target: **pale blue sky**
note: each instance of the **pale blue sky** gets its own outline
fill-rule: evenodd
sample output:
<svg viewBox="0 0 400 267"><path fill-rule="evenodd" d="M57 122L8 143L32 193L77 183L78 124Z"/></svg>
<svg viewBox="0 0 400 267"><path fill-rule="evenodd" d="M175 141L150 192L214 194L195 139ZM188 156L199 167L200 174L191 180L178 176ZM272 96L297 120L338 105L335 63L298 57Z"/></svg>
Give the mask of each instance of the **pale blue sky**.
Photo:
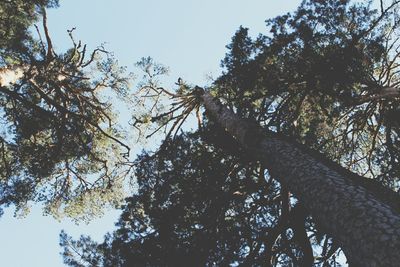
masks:
<svg viewBox="0 0 400 267"><path fill-rule="evenodd" d="M60 0L61 4L60 8L49 11L49 26L55 45L59 51L68 48L70 44L66 30L76 26L75 36L91 47L95 47L103 42L107 42L107 48L115 53L121 64L133 70L133 64L144 56L151 56L157 61L169 66L171 71L169 78L171 82L180 77L191 83L202 85L206 83L206 75L213 74L215 78L220 72L219 64L226 52L226 46L240 25L250 28L250 33L254 36L261 32L265 32L265 19L294 10L300 4L301 0L204 0L200 1L170 0L150 0L146 1L134 0ZM0 266L9 267L53 267L64 266L61 259L58 234L63 229L77 238L81 234L90 235L99 241L107 231L112 230L119 213L118 211L110 211L101 219L96 220L88 225L82 224L78 226L68 220L57 222L53 218L42 216L40 207L34 207L31 213L24 219L17 219L12 216L13 212L9 209L0 220Z"/></svg>

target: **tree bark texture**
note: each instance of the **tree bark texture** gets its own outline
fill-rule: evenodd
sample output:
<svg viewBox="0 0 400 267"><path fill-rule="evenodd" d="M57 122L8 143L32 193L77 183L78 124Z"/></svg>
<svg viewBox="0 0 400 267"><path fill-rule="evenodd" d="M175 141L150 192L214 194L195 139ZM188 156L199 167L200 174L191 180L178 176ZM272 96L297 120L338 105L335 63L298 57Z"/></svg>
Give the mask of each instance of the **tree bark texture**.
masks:
<svg viewBox="0 0 400 267"><path fill-rule="evenodd" d="M372 266L400 266L400 215L389 206L379 200L362 186L355 184L352 180L290 143L264 131L258 126L250 124L223 105L205 90L200 96L208 114L228 132L237 139L239 143L259 160L268 167L270 173L291 190L304 205L319 225L329 234L335 238L338 243L343 249L350 265L363 267Z"/></svg>

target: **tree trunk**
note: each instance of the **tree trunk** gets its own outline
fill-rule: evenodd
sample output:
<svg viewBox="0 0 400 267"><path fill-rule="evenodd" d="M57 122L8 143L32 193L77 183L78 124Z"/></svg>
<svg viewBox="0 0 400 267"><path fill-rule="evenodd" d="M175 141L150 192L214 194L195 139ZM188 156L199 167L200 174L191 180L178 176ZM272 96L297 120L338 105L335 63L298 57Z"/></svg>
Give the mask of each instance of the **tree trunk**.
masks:
<svg viewBox="0 0 400 267"><path fill-rule="evenodd" d="M200 96L204 103L205 108L208 114L228 132L237 139L240 144L247 149L271 171L269 172L292 191L301 201L321 227L334 238L343 249L349 262L353 266L400 266L400 216L394 209L382 202L363 187L358 185L348 178L291 143L269 134L256 125L252 125L238 116L205 91Z"/></svg>

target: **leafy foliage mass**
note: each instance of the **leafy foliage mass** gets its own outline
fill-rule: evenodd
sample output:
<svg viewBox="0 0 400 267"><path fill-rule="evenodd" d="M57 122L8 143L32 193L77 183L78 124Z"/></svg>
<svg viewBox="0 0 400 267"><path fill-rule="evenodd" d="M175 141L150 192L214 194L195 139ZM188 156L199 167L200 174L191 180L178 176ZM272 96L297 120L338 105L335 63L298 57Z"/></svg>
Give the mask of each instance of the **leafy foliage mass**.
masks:
<svg viewBox="0 0 400 267"><path fill-rule="evenodd" d="M372 2L329 1L309 0L303 2L296 12L267 20L268 34L252 39L248 34L248 29L242 27L236 32L222 65L224 72L209 90L240 115L270 130L324 154L332 160L393 190L398 190L399 168L399 125L397 115L399 108L399 34L398 0L386 5L382 2L379 10L371 9ZM336 259L343 256L337 243L315 223L298 200L265 169L238 147L235 141L224 135L222 130L212 126L212 119L205 113L204 122L197 134L182 135L174 140L168 139L156 154L139 156L136 173L139 185L138 194L127 200L115 232L108 235L101 245L85 236L75 242L64 232L61 236L65 262L72 266L225 266L229 265L260 266L268 265L289 266L339 266ZM160 112L147 120L167 126L167 122L179 119L171 128L177 131L180 121L191 111L190 104L194 98L187 97L188 86L178 81L179 88L175 94L151 83L146 88L158 95L182 96L182 114L174 115L180 108L178 103L168 112Z"/></svg>
<svg viewBox="0 0 400 267"><path fill-rule="evenodd" d="M157 65L149 58L144 58L138 65L146 74L139 93L146 97L134 108L147 110L144 114L133 114L133 127L141 131L143 124L154 128L149 137L164 127L167 139L155 153L143 153L133 164L137 181L137 194L127 199L115 232L107 235L104 242L96 243L87 236L75 241L65 233L60 234L65 264L72 266L261 266L266 265L293 266L338 266L337 257L344 257L339 246L309 215L302 203L263 166L214 124L209 114L202 114L197 92L179 78L177 91L172 92L160 86L156 76L167 73L167 68ZM208 90L244 118L269 130L324 154L333 161L394 191L399 189L400 167L399 139L400 85L399 1L381 2L378 11L371 8L372 2L305 0L294 14L286 14L266 21L268 33L253 39L248 34L248 29L240 27L227 47L229 51L222 62L223 73ZM45 211L57 217L65 214L75 218L90 218L100 213L105 203L118 204L123 194L123 179L130 169L124 168L130 148L122 142L124 136L116 124L117 117L109 97L127 98L128 79L111 54L102 47L89 51L81 42L74 39L72 28L69 32L72 47L62 54L55 51L47 25L46 8L58 7L57 0L5 0L0 3L0 112L3 127L0 133L0 209L13 204L24 215L30 201L45 203ZM176 134L194 109L200 128L194 133ZM174 103L165 106L165 97Z"/></svg>
<svg viewBox="0 0 400 267"><path fill-rule="evenodd" d="M104 203L117 203L122 197L122 177L124 173L119 164L123 159L120 154L130 149L120 141L122 137L115 126L115 116L106 97L112 95L126 96L128 87L128 79L122 75L124 70L118 66L110 53L100 47L91 52L80 42L76 42L73 37L73 29L69 31L72 47L64 53L55 52L47 25L46 8L58 6L58 1L13 1L1 1L0 9L0 112L2 119L2 130L0 134L0 207L15 205L21 216L28 211L29 201L44 202L46 211L57 217L64 214L74 217L90 217L99 213Z"/></svg>
<svg viewBox="0 0 400 267"><path fill-rule="evenodd" d="M398 118L399 102L399 32L398 1L378 11L370 8L371 3L358 3L352 4L348 1L305 1L294 14L287 14L267 21L269 35L261 35L255 40L250 39L247 28L240 28L228 47L230 51L222 63L225 73L217 80L215 91L217 96L223 99L243 116L252 118L269 129L281 133L322 152L336 161L362 175L377 178L387 185L398 189L399 169L399 127Z"/></svg>
<svg viewBox="0 0 400 267"><path fill-rule="evenodd" d="M164 149L155 155L144 154L138 158L139 164L136 172L139 194L129 198L118 223L118 230L112 235L107 236L104 243L98 245L86 236L75 242L63 232L61 236L61 244L65 249L64 254L65 262L71 266L227 266L231 264L262 265L266 258L271 257L276 264L291 262L285 254L291 254L293 263L300 264L307 260L299 248L305 245L310 252L311 246L302 242L301 236L305 234L305 214L300 205L280 219L282 203L287 203L284 195L279 194L280 188L279 184L269 177L259 165L233 155L239 155L242 151L232 151L229 155L224 148L206 144L211 140L203 140L203 137L215 139L229 139L221 129L207 129L203 133L177 137L173 142L169 139ZM278 241L279 245L272 250L275 245L272 240L287 229L287 233ZM315 229L307 219L307 228ZM73 257L75 251L80 251L80 257ZM225 145L236 145L234 139Z"/></svg>

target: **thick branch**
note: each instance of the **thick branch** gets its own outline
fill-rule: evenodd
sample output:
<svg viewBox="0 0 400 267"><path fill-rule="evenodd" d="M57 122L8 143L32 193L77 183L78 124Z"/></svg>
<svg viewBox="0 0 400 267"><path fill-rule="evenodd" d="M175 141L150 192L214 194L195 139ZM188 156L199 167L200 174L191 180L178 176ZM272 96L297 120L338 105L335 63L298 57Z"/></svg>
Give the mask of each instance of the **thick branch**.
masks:
<svg viewBox="0 0 400 267"><path fill-rule="evenodd" d="M358 105L371 101L378 100L388 99L399 98L400 96L400 88L394 87L384 87L378 93L370 95L361 96L355 99L355 103Z"/></svg>

